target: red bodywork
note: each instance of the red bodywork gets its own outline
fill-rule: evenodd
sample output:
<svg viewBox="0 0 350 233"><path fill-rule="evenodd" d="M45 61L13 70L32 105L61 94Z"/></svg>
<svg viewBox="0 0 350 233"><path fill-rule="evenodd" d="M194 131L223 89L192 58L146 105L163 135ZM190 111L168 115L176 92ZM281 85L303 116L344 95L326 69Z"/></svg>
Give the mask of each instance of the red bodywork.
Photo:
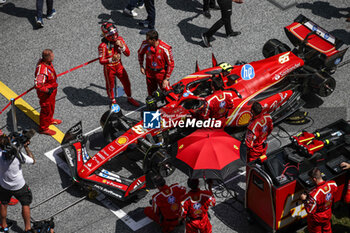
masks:
<svg viewBox="0 0 350 233"><path fill-rule="evenodd" d="M158 109L162 114L162 121L173 123L161 127L148 129L144 127L142 120L130 128L122 135L113 139L106 147L96 154L92 156L88 156L88 160L83 162L79 155L82 146L74 144L78 163L74 173L77 180L82 179L85 181L93 182L95 188L103 191L108 194L109 190L104 190L100 185L109 189L119 190L121 194L113 195L121 199L127 198L130 193L145 187L145 176L141 176L133 181L124 182L120 177L116 175L102 174L100 170L102 165L123 152L131 145L138 144L138 138L146 138L146 135L155 136L171 128L176 127L178 122L185 116L189 118L193 117L193 109L185 106L192 101L205 101L205 98L212 94L210 91L202 91L200 88L204 86L211 88L210 85L212 76L221 77L224 83L224 91L228 91L232 93L233 107L228 110L227 118L224 122L224 126L237 127L246 126L249 122L252 116L250 112L252 101L259 101L263 107L263 111L273 114L286 107L288 103L300 98L301 92L299 88L303 80L309 78L304 76L299 83L283 86L284 89L279 89L283 81L290 82L286 77L293 72L302 69L306 61L296 55L296 51L287 51L265 59L251 62L246 64L232 66L226 63L216 64L215 57L213 60L213 67L208 69L200 70L197 65L196 72L183 78L172 86L165 97L166 105ZM313 34L308 43L312 48L315 44L320 46L314 49L325 51L326 56L330 56L337 51L332 43L325 41L321 38L317 39ZM307 36L309 28L302 26L298 26L298 23L293 23L285 29L302 39ZM287 110L287 114L291 114L298 109ZM176 91L176 86L182 86L182 91ZM325 80L321 78L321 83ZM301 107L298 104L296 108Z"/></svg>

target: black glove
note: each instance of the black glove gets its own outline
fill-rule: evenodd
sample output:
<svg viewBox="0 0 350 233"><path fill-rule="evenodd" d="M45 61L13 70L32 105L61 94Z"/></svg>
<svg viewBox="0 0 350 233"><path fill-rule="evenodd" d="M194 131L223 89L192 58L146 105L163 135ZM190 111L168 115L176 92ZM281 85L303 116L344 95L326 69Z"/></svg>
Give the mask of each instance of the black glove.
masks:
<svg viewBox="0 0 350 233"><path fill-rule="evenodd" d="M50 88L49 87L47 94L50 95L52 94L55 89L54 87Z"/></svg>

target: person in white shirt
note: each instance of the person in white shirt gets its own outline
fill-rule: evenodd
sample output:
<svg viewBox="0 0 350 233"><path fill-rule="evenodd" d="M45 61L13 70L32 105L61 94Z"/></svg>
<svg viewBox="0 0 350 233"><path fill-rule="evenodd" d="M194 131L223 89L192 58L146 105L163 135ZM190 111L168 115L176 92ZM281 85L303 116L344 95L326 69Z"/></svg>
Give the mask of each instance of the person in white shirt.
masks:
<svg viewBox="0 0 350 233"><path fill-rule="evenodd" d="M30 141L25 142L23 146L27 154L27 155L21 153L16 147L12 145L10 137L1 134L0 139L0 203L1 201L0 210L0 220L1 228L2 232L9 232L8 225L6 221L7 213L7 207L10 200L12 196L16 197L22 205L22 216L24 220L25 228L26 233L34 232L31 228L30 217L30 205L32 202L32 193L30 189L26 183L23 176L22 169L22 164L34 164L35 160L34 156L30 150L28 146L30 143Z"/></svg>

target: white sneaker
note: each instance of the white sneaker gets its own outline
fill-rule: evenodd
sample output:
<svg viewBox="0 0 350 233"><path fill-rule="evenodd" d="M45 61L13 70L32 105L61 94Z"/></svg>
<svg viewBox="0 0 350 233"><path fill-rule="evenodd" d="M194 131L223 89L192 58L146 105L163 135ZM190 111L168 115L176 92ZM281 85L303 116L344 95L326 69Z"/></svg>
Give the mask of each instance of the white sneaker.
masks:
<svg viewBox="0 0 350 233"><path fill-rule="evenodd" d="M128 15L132 17L136 17L138 14L133 10L130 11L130 10L126 8L123 10L124 14Z"/></svg>
<svg viewBox="0 0 350 233"><path fill-rule="evenodd" d="M7 0L0 0L0 4L2 4L6 3Z"/></svg>

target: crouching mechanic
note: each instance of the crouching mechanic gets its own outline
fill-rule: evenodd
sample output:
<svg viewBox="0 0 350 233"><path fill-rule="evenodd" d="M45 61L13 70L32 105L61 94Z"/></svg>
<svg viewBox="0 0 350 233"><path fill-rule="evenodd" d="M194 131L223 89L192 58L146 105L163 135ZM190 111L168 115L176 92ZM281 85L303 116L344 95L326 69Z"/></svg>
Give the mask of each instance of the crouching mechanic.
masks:
<svg viewBox="0 0 350 233"><path fill-rule="evenodd" d="M154 179L154 183L159 190L160 191L153 195L152 200L152 207L146 207L144 210L145 215L160 225L163 233L171 232L179 224L180 218L180 213L181 211L180 204L186 192L186 188L177 184L172 184L171 186L167 186L164 178L160 176L156 176Z"/></svg>
<svg viewBox="0 0 350 233"><path fill-rule="evenodd" d="M142 74L146 75L148 95L151 96L153 92L157 90L158 87L164 90L168 90L170 85L169 80L172 72L174 68L174 63L172 51L172 47L163 41L158 38L158 32L154 30L151 30L146 33L146 40L143 41L138 51L138 58L140 66L140 70ZM144 57L146 54L146 68L144 68Z"/></svg>
<svg viewBox="0 0 350 233"><path fill-rule="evenodd" d="M130 51L123 38L119 35L117 30L116 25L108 22L104 22L101 27L102 33L103 38L98 48L99 54L99 61L104 67L104 73L106 84L106 88L108 96L113 104L117 103L115 97L115 75L120 80L124 88L126 94L128 98L128 102L137 107L141 105L131 97L131 90L130 81L127 73L121 62L121 56L122 52L125 56L130 56Z"/></svg>
<svg viewBox="0 0 350 233"><path fill-rule="evenodd" d="M186 233L212 233L212 226L209 220L208 211L210 206L215 206L216 201L211 190L212 190L212 181L208 180L209 191L207 190L199 190L199 179L188 179L187 183L189 188L191 189L186 195L184 199L181 203L182 213L182 217L186 219Z"/></svg>
<svg viewBox="0 0 350 233"><path fill-rule="evenodd" d="M245 143L247 147L247 162L254 161L262 156L266 156L267 146L265 142L267 138L273 129L273 124L271 116L267 113L263 113L261 104L258 102L254 102L252 105L251 110L253 117L250 122L248 126L246 134Z"/></svg>
<svg viewBox="0 0 350 233"><path fill-rule="evenodd" d="M0 194L1 208L0 206L1 224L2 232L9 232L9 227L6 221L8 204L12 196L16 197L22 205L22 216L24 220L25 228L25 232L28 233L35 232L31 230L30 217L30 205L32 201L32 195L31 191L28 186L25 182L22 172L22 164L34 164L35 160L34 156L30 150L28 146L31 143L28 141L24 144L24 148L28 156L23 154L19 155L17 148L11 145L11 142L9 137L5 135L1 135L0 138Z"/></svg>
<svg viewBox="0 0 350 233"><path fill-rule="evenodd" d="M222 124L222 126L224 126L227 116L229 109L233 109L233 96L232 92L228 91L223 91L224 84L222 78L220 77L214 77L212 78L211 87L213 91L213 94L205 98L205 105L202 111L201 110L203 119L213 118L219 120L221 120Z"/></svg>
<svg viewBox="0 0 350 233"><path fill-rule="evenodd" d="M41 109L40 114L39 133L44 134L50 135L54 135L57 133L54 131L49 129L50 124L59 125L62 121L58 119L53 119L55 108L55 99L56 97L58 84L57 83L57 77L56 72L52 64L54 57L54 52L50 49L45 49L42 53L42 58L38 62L36 67L35 76L35 87L39 101Z"/></svg>
<svg viewBox="0 0 350 233"><path fill-rule="evenodd" d="M331 225L331 221L332 211L331 209L334 198L334 196L337 191L337 186L335 182L331 180L327 182L323 180L322 175L320 170L316 167L308 173L310 177L317 186L309 193L305 193L301 194L300 198L303 202L306 210L308 214L307 218L308 226L308 231L311 233L320 233L318 232L327 233L332 233Z"/></svg>

